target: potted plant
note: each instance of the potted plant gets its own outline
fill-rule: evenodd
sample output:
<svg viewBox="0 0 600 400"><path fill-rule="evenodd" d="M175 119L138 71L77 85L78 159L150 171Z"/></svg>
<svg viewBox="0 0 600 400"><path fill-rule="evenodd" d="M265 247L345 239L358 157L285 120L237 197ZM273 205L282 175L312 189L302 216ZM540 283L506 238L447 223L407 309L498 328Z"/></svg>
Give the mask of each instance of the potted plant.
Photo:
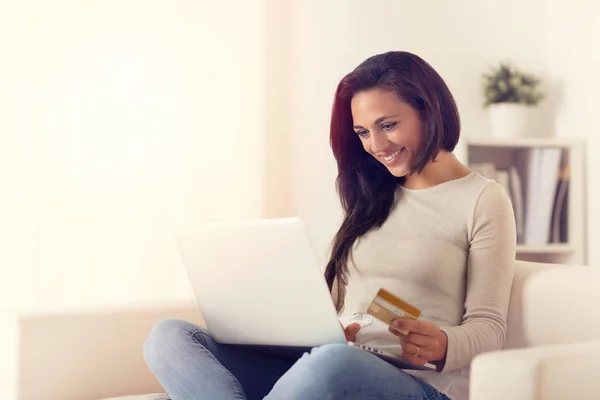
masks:
<svg viewBox="0 0 600 400"><path fill-rule="evenodd" d="M531 107L535 106L545 97L538 89L540 81L537 77L521 71L510 64L503 62L483 76L484 80L484 87L485 107L489 107L492 135L499 137L527 136L529 113Z"/></svg>

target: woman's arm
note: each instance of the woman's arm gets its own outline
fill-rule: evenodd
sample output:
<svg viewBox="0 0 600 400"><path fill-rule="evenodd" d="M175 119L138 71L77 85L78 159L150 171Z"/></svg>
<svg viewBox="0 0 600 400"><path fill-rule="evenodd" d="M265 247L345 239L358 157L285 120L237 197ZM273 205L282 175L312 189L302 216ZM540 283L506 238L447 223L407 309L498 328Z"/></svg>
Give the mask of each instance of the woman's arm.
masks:
<svg viewBox="0 0 600 400"><path fill-rule="evenodd" d="M505 340L507 328L507 314L515 267L516 239L515 217L510 199L502 187L496 183L491 183L482 191L475 207L471 225L467 272L467 283L465 303L465 312L461 325L454 327L441 327L447 337L447 348L442 370L448 371L468 366L474 357L483 352L501 349Z"/></svg>
<svg viewBox="0 0 600 400"><path fill-rule="evenodd" d="M450 371L468 366L473 358L483 352L501 349L504 343L507 328L506 324L508 308L515 267L516 237L515 218L510 198L498 183L491 183L481 192L473 213L473 218L469 234L470 242L467 270L467 285L465 303L465 312L461 325L452 327L441 327L448 339L445 359L442 364L442 371Z"/></svg>
<svg viewBox="0 0 600 400"><path fill-rule="evenodd" d="M440 327L432 322L415 319L399 318L393 324L396 328L410 332L406 337L391 327L390 332L398 336L402 342L403 356L413 364L422 365L427 362L433 362L439 371L448 371L468 366L473 358L482 352L500 349L504 343L507 327L507 312L514 272L516 239L515 221L511 203L503 188L495 183L491 183L480 193L469 229L470 244L467 269L467 283L465 303L465 313L460 326L450 327Z"/></svg>

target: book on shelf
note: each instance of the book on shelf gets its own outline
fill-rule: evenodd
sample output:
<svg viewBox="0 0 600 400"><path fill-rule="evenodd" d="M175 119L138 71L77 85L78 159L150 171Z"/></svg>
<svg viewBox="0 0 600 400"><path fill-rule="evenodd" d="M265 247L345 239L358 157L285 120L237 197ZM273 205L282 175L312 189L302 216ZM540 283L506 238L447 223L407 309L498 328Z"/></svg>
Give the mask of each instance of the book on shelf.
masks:
<svg viewBox="0 0 600 400"><path fill-rule="evenodd" d="M567 236L568 216L567 212L569 177L569 166L563 161L563 150L559 148L546 147L519 149L515 155L513 164L505 168L497 168L494 163L484 162L469 165L472 170L487 178L494 180L504 188L509 196L514 209L518 243L526 245L543 245L551 243L565 243L569 240Z"/></svg>
<svg viewBox="0 0 600 400"><path fill-rule="evenodd" d="M550 243L564 243L568 242L568 218L567 220L568 212L568 196L567 196L569 184L570 172L569 164L565 164L560 170L553 210Z"/></svg>
<svg viewBox="0 0 600 400"><path fill-rule="evenodd" d="M517 237L520 238L523 234L523 204L521 190L522 185L516 168L512 167L505 169L497 169L493 163L475 163L470 165L470 169L475 172L486 178L494 180L504 188L512 203L515 214L515 221L517 229Z"/></svg>
<svg viewBox="0 0 600 400"><path fill-rule="evenodd" d="M527 166L528 170L528 178L527 182L525 231L524 240L525 244L533 244L537 245L550 243L552 215L561 162L562 150L558 148L533 148L529 150L529 157Z"/></svg>
<svg viewBox="0 0 600 400"><path fill-rule="evenodd" d="M520 175L516 167L513 166L509 168L509 175L511 198L512 203L515 214L515 218L517 235L518 242L522 242L521 238L522 239L524 235L524 213L524 206L523 195L522 190L523 186Z"/></svg>

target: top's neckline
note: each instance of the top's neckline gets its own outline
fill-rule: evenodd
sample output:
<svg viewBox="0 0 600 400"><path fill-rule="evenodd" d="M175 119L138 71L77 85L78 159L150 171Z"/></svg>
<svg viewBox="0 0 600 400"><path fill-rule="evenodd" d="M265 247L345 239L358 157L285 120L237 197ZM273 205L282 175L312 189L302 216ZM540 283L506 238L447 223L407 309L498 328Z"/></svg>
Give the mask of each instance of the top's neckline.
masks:
<svg viewBox="0 0 600 400"><path fill-rule="evenodd" d="M406 192L415 193L427 193L432 191L436 191L451 185L465 181L477 174L473 171L461 177L449 180L427 188L418 189L414 189L406 188L400 185L399 187L402 191Z"/></svg>

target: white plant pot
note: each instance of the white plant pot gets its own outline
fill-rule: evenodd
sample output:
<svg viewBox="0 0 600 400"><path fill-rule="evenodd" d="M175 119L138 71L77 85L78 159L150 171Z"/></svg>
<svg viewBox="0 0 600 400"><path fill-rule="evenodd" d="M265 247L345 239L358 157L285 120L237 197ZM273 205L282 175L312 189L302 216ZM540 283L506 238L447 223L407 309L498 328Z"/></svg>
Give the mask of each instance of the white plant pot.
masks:
<svg viewBox="0 0 600 400"><path fill-rule="evenodd" d="M489 106L489 111L492 133L494 137L503 138L528 136L528 121L531 108L526 105L514 103L497 103Z"/></svg>

